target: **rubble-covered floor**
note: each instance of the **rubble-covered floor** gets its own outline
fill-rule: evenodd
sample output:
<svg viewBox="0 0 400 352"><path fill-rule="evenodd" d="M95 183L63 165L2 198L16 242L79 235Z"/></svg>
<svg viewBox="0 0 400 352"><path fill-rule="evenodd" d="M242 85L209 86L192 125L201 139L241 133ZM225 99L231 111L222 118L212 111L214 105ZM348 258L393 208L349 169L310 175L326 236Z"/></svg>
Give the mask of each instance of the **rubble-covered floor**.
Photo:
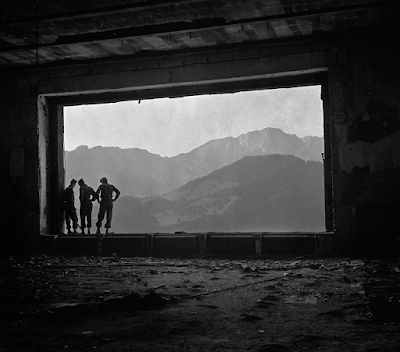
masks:
<svg viewBox="0 0 400 352"><path fill-rule="evenodd" d="M205 259L126 258L112 257L61 257L36 254L25 257L1 257L1 351L199 351L342 351L389 352L400 351L400 271L397 261L341 258L329 259L311 259L301 258L281 260L271 259L246 260Z"/></svg>

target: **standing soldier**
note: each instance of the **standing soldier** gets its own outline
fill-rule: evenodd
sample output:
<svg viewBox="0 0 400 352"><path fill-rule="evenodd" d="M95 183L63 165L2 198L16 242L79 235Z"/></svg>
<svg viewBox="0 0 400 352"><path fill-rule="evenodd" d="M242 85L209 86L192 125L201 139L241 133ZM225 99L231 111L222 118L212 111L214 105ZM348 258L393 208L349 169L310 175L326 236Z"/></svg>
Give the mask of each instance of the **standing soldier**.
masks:
<svg viewBox="0 0 400 352"><path fill-rule="evenodd" d="M81 233L85 235L85 227L89 228L88 229L87 234L91 234L91 220L93 204L91 203L97 198L95 192L92 188L85 184L84 179L79 179L78 183L80 187L79 195L80 203L80 211L81 229Z"/></svg>
<svg viewBox="0 0 400 352"><path fill-rule="evenodd" d="M77 182L75 179L72 179L69 186L63 191L63 205L65 213L65 218L67 230L68 235L69 234L76 234L77 232L76 230L78 226L78 220L76 212L75 204L74 190L73 190ZM72 223L73 231L71 231L71 221L72 219Z"/></svg>
<svg viewBox="0 0 400 352"><path fill-rule="evenodd" d="M100 180L101 184L98 188L96 192L96 198L100 203L100 207L98 215L98 220L96 224L97 228L96 234L100 234L100 229L105 215L106 213L106 222L105 226L106 230L106 234L108 234L111 227L112 214L113 206L113 202L117 200L120 195L120 191L114 186L108 183L107 177L102 177ZM113 198L113 193L115 193L115 198ZM99 195L102 198L99 201Z"/></svg>

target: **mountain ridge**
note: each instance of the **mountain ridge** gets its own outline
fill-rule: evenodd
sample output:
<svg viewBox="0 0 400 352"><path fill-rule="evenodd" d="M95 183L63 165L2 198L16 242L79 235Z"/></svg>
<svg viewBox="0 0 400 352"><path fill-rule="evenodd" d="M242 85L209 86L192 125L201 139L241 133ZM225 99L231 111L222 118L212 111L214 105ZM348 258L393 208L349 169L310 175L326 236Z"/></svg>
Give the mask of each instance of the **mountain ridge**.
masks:
<svg viewBox="0 0 400 352"><path fill-rule="evenodd" d="M96 147L79 146L73 151L65 152L67 182L72 178L82 178L95 189L99 183L99 179L105 175L124 195L136 195L142 197L155 196L166 193L181 186L190 181L208 174L241 159L245 156L252 155L265 155L274 154L293 155L305 160L321 160L321 155L323 151L323 138L310 136L300 138L293 134L287 134L278 128L265 128L265 129L244 133L237 137L227 137L209 141L187 153L182 153L172 157L163 157L140 148Z"/></svg>
<svg viewBox="0 0 400 352"><path fill-rule="evenodd" d="M325 232L324 212L323 163L315 161L305 161L295 156L274 154L270 155L247 156L233 163L204 176L191 181L181 187L159 196L135 201L135 207L128 211L125 205L119 210L120 205L116 202L115 221L116 231L129 228L139 231L147 228L143 223L145 218L149 231L164 232L260 232L277 231L281 232L302 231ZM134 217L138 218L137 214L142 214L135 223ZM124 212L132 215L123 217Z"/></svg>

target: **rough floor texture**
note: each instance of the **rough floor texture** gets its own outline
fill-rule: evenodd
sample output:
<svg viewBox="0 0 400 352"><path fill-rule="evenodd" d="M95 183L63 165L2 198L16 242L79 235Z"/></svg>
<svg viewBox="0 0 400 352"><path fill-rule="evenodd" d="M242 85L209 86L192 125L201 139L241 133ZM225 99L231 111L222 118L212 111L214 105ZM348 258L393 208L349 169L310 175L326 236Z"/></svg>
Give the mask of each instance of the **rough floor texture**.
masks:
<svg viewBox="0 0 400 352"><path fill-rule="evenodd" d="M1 262L1 296L0 315L1 351L246 351L272 352L277 351L349 351L387 352L400 351L400 272L397 261L341 258L329 259L243 260L206 259L120 258L116 255L112 257L57 257L36 254L28 257L2 257Z"/></svg>

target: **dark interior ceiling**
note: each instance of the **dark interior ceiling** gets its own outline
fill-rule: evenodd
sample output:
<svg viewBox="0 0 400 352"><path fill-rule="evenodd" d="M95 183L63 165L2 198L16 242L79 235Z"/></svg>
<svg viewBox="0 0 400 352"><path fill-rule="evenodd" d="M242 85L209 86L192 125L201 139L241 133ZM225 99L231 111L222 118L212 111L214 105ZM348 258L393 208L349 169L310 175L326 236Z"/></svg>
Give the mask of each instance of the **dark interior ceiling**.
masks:
<svg viewBox="0 0 400 352"><path fill-rule="evenodd" d="M344 33L357 33L389 28L397 25L399 18L399 0L198 0L156 0L2 0L0 7L0 70L18 69L35 66L57 66L141 57L232 47L239 47L257 43L275 43L308 39L337 37Z"/></svg>

